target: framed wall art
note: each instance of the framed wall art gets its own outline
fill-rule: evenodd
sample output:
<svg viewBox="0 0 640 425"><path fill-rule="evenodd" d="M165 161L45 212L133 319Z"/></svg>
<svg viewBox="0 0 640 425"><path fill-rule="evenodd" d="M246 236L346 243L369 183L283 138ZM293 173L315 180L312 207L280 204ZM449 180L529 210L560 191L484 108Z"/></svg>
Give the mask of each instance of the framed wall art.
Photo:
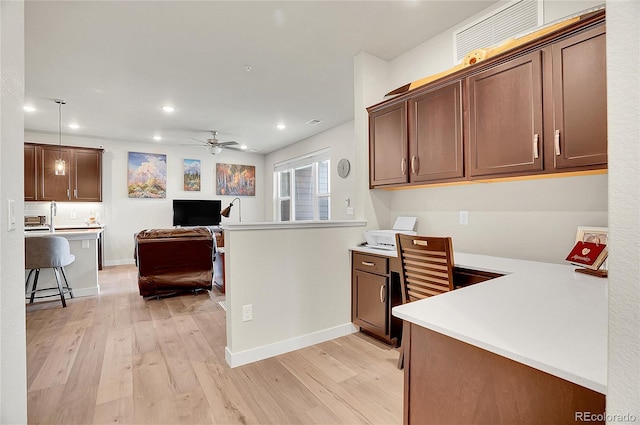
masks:
<svg viewBox="0 0 640 425"><path fill-rule="evenodd" d="M167 171L166 154L141 153L137 152L128 152L128 198L166 198Z"/></svg>
<svg viewBox="0 0 640 425"><path fill-rule="evenodd" d="M183 161L183 185L184 191L201 191L201 160L185 159Z"/></svg>
<svg viewBox="0 0 640 425"><path fill-rule="evenodd" d="M234 164L216 163L216 195L239 196L255 196L255 166Z"/></svg>

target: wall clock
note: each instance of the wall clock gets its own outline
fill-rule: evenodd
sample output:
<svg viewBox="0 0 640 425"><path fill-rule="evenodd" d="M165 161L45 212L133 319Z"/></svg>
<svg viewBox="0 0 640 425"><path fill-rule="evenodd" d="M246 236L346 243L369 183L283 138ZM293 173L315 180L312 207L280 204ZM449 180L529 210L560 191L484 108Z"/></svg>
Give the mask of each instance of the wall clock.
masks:
<svg viewBox="0 0 640 425"><path fill-rule="evenodd" d="M350 171L350 163L348 159L344 158L343 158L341 159L340 159L337 165L337 170L339 177L343 178L347 177Z"/></svg>

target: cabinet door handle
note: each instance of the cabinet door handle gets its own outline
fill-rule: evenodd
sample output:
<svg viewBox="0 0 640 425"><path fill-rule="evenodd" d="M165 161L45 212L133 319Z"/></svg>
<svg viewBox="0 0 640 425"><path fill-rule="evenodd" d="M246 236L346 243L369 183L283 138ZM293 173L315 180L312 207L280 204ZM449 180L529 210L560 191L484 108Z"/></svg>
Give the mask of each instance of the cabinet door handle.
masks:
<svg viewBox="0 0 640 425"><path fill-rule="evenodd" d="M369 266L371 267L375 266L375 263L371 262L367 262L363 261L360 263L365 266Z"/></svg>
<svg viewBox="0 0 640 425"><path fill-rule="evenodd" d="M66 192L67 194L67 196L69 200L71 199L70 192L70 191L68 188Z"/></svg>
<svg viewBox="0 0 640 425"><path fill-rule="evenodd" d="M539 136L538 134L534 134L533 141L533 153L534 159L538 159L539 157L539 147L538 149Z"/></svg>
<svg viewBox="0 0 640 425"><path fill-rule="evenodd" d="M77 189L74 189L74 198L77 198Z"/></svg>
<svg viewBox="0 0 640 425"><path fill-rule="evenodd" d="M385 302L385 293L384 288L385 290L385 285L381 285L380 290L380 302L383 303Z"/></svg>
<svg viewBox="0 0 640 425"><path fill-rule="evenodd" d="M560 149L560 130L555 130L554 140L554 144L555 154L557 156L561 154Z"/></svg>
<svg viewBox="0 0 640 425"><path fill-rule="evenodd" d="M411 170L412 174L417 174L416 162L418 158L415 155L411 157ZM419 161L418 164L419 166Z"/></svg>
<svg viewBox="0 0 640 425"><path fill-rule="evenodd" d="M401 171L403 176L406 175L406 162L407 162L406 158L402 158L401 163Z"/></svg>

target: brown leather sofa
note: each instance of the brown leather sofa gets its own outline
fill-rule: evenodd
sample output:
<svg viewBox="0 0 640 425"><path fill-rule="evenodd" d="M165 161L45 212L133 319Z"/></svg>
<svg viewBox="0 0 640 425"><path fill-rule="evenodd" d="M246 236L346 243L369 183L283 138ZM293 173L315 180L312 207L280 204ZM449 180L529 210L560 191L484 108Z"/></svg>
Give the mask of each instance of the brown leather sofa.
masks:
<svg viewBox="0 0 640 425"><path fill-rule="evenodd" d="M140 295L144 297L161 297L189 291L208 290L212 288L215 253L215 241L212 233L207 227L193 228L155 229L141 231L135 235L135 258L138 269L138 282Z"/></svg>

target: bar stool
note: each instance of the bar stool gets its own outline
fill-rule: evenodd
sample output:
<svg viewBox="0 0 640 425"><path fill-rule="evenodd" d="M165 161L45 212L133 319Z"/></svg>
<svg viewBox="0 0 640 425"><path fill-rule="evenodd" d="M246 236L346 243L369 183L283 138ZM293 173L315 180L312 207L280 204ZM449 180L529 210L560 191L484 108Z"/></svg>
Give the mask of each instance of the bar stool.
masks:
<svg viewBox="0 0 640 425"><path fill-rule="evenodd" d="M25 269L29 270L25 284L25 290L26 298L30 299L30 303L33 303L34 298L44 298L60 295L62 306L66 308L65 294L69 293L70 297L73 298L72 288L69 287L64 268L75 261L75 256L70 253L70 247L67 239L59 236L46 236L42 237L29 237L25 239ZM44 268L49 268L53 269L57 285L57 287L43 288L38 289L37 284L40 270ZM36 293L58 289L58 293L36 296ZM29 284L32 274L34 275L33 283L30 291ZM64 287L62 284L60 277L61 272L64 279Z"/></svg>

